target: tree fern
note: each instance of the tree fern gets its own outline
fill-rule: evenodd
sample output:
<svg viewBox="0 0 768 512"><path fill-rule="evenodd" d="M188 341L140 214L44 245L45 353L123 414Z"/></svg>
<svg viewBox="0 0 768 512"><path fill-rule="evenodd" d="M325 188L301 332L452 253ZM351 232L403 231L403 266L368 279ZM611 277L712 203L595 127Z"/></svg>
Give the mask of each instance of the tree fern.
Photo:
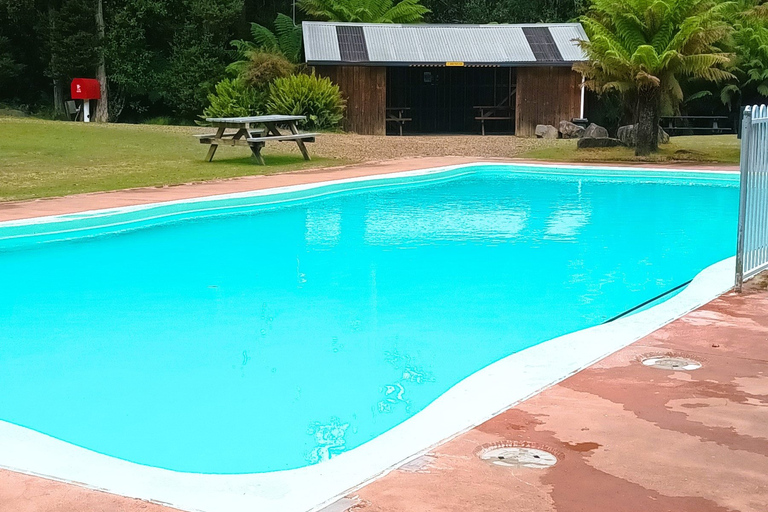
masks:
<svg viewBox="0 0 768 512"><path fill-rule="evenodd" d="M277 46L280 52L290 61L297 64L301 58L302 40L303 42L301 25L295 25L290 17L283 14L278 14L275 21L275 31L277 38Z"/></svg>
<svg viewBox="0 0 768 512"><path fill-rule="evenodd" d="M265 27L257 23L251 23L251 36L256 47L269 51L279 51L279 46L278 39L272 31Z"/></svg>
<svg viewBox="0 0 768 512"><path fill-rule="evenodd" d="M301 60L302 40L302 31L300 25L295 25L289 17L283 14L278 14L274 22L275 32L257 23L251 23L251 31L252 41L236 40L231 42L238 54L238 60L227 68L232 73L237 74L250 59L251 55L255 52L267 52L280 54L296 65Z"/></svg>
<svg viewBox="0 0 768 512"><path fill-rule="evenodd" d="M685 98L678 79L685 77L716 82L728 81L734 77L729 70L734 58L717 45L727 38L731 29L724 16L733 3L704 0L593 0L591 9L581 20L589 39L579 43L588 58L586 62L573 66L585 75L585 86L601 93L613 90L621 91L628 100L637 100L638 154L644 154L657 149L657 130L651 124L657 124L661 110L673 112Z"/></svg>

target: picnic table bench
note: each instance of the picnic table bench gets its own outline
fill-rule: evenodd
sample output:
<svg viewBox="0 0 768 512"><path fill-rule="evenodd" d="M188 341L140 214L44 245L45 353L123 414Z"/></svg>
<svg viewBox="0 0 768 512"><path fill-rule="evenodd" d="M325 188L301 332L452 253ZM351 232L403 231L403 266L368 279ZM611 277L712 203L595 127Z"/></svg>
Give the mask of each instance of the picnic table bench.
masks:
<svg viewBox="0 0 768 512"><path fill-rule="evenodd" d="M480 121L481 125L481 133L484 137L486 133L485 126L485 121L506 120L513 120L513 108L505 105L496 105L494 106L474 106L473 108L480 112L474 119Z"/></svg>
<svg viewBox="0 0 768 512"><path fill-rule="evenodd" d="M733 129L730 125L730 118L727 116L664 116L660 118L660 123L664 129L671 135L675 135L688 132L695 134L699 133L706 134L720 134L733 133ZM682 126L676 123L676 121L682 121Z"/></svg>
<svg viewBox="0 0 768 512"><path fill-rule="evenodd" d="M403 133L404 123L412 121L412 118L405 115L411 111L410 107L386 107L386 122L395 122L399 124L399 135L402 137Z"/></svg>
<svg viewBox="0 0 768 512"><path fill-rule="evenodd" d="M298 121L306 120L306 116L278 115L267 115L265 116L258 116L223 118L206 118L207 122L217 129L216 133L198 135L201 144L211 145L205 160L211 162L219 145L248 146L259 163L265 165L261 150L268 141L295 141L305 160L311 160L304 142L314 142L318 133L300 133L296 125ZM277 125L283 125L289 128L290 134L281 133ZM227 132L228 129L236 131Z"/></svg>

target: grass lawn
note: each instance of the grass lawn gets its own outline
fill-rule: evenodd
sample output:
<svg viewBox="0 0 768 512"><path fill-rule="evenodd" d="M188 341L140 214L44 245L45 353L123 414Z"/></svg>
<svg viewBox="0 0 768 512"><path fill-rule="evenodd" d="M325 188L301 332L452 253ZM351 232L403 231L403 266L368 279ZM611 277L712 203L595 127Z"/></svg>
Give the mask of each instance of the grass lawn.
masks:
<svg viewBox="0 0 768 512"><path fill-rule="evenodd" d="M281 143L268 144L263 152L267 165L261 167L251 159L249 148L220 147L212 163L203 161L208 147L199 144L192 134L204 132L205 128L115 124L105 125L37 120L6 117L0 119L0 200L16 200L145 186L157 186L257 174L268 174L321 166L338 165L347 162L326 158L316 158L306 163L298 152L287 152L288 148ZM309 145L310 155L314 145Z"/></svg>
<svg viewBox="0 0 768 512"><path fill-rule="evenodd" d="M683 162L706 163L739 164L740 142L735 135L713 135L711 136L688 136L672 137L670 143L660 146L660 152L649 157L639 158L634 155L634 149L621 147L613 148L577 149L575 140L557 140L549 147L535 149L522 154L522 158L536 159L565 162L647 162L668 163Z"/></svg>
<svg viewBox="0 0 768 512"><path fill-rule="evenodd" d="M146 186L161 186L250 175L278 173L316 167L325 167L360 162L404 157L461 155L482 159L488 157L515 158L568 162L684 162L737 164L739 159L739 142L734 135L676 137L656 155L639 160L629 148L577 150L575 140L549 140L500 136L481 137L464 135L432 136L382 137L335 133L323 134L316 144L308 145L313 161L305 163L293 142L267 144L263 152L267 165L262 167L251 160L249 148L220 146L213 163L203 161L208 147L199 144L193 134L202 133L207 128L117 124L103 125L39 120L30 118L0 117L0 201L38 198Z"/></svg>

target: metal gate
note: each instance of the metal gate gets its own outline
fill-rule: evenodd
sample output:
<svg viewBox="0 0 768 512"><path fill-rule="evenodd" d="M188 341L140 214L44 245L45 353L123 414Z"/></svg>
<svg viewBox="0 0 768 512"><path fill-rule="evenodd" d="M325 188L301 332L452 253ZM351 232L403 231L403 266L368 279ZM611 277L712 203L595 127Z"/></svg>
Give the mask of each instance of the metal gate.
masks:
<svg viewBox="0 0 768 512"><path fill-rule="evenodd" d="M743 281L768 268L768 105L747 107L743 113L742 124L740 200L736 262L736 290L741 291Z"/></svg>

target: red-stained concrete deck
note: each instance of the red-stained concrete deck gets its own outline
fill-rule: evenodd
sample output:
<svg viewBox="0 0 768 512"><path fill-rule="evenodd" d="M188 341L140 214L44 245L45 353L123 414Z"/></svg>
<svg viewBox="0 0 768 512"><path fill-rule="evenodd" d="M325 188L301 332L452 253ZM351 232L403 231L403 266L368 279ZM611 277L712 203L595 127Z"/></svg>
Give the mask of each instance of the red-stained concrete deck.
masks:
<svg viewBox="0 0 768 512"><path fill-rule="evenodd" d="M751 284L743 295L727 294L568 379L434 450L427 456L368 485L355 494L360 501L355 508L369 512L431 511L684 512L768 512L768 281L768 273ZM481 444L516 440L546 446L562 455L558 463L550 469L512 469L486 464L474 455ZM638 359L647 354L670 353L690 355L705 365L693 372L667 371L642 366Z"/></svg>
<svg viewBox="0 0 768 512"><path fill-rule="evenodd" d="M768 275L752 281L743 295L728 294L451 441L423 457L351 494L354 509L375 512L465 512L469 511L648 512L768 511L768 292ZM171 512L169 508L7 471L0 471L0 512ZM561 457L551 469L512 469L488 465L475 456L476 449L485 443L525 441L550 448ZM152 188L0 206L0 218L12 218L22 209L27 217L69 211L77 205L89 204L88 208L115 206L114 198L128 202L136 192L139 200L155 201L178 198L151 194ZM641 366L640 355L665 353L686 354L703 362L703 368L692 372L671 372ZM225 192L217 188L233 185L230 181L202 185L205 194ZM445 165L441 158L415 162L418 167ZM379 164L378 172L393 172L391 164ZM82 199L97 196L96 205ZM341 176L317 173L325 178Z"/></svg>

